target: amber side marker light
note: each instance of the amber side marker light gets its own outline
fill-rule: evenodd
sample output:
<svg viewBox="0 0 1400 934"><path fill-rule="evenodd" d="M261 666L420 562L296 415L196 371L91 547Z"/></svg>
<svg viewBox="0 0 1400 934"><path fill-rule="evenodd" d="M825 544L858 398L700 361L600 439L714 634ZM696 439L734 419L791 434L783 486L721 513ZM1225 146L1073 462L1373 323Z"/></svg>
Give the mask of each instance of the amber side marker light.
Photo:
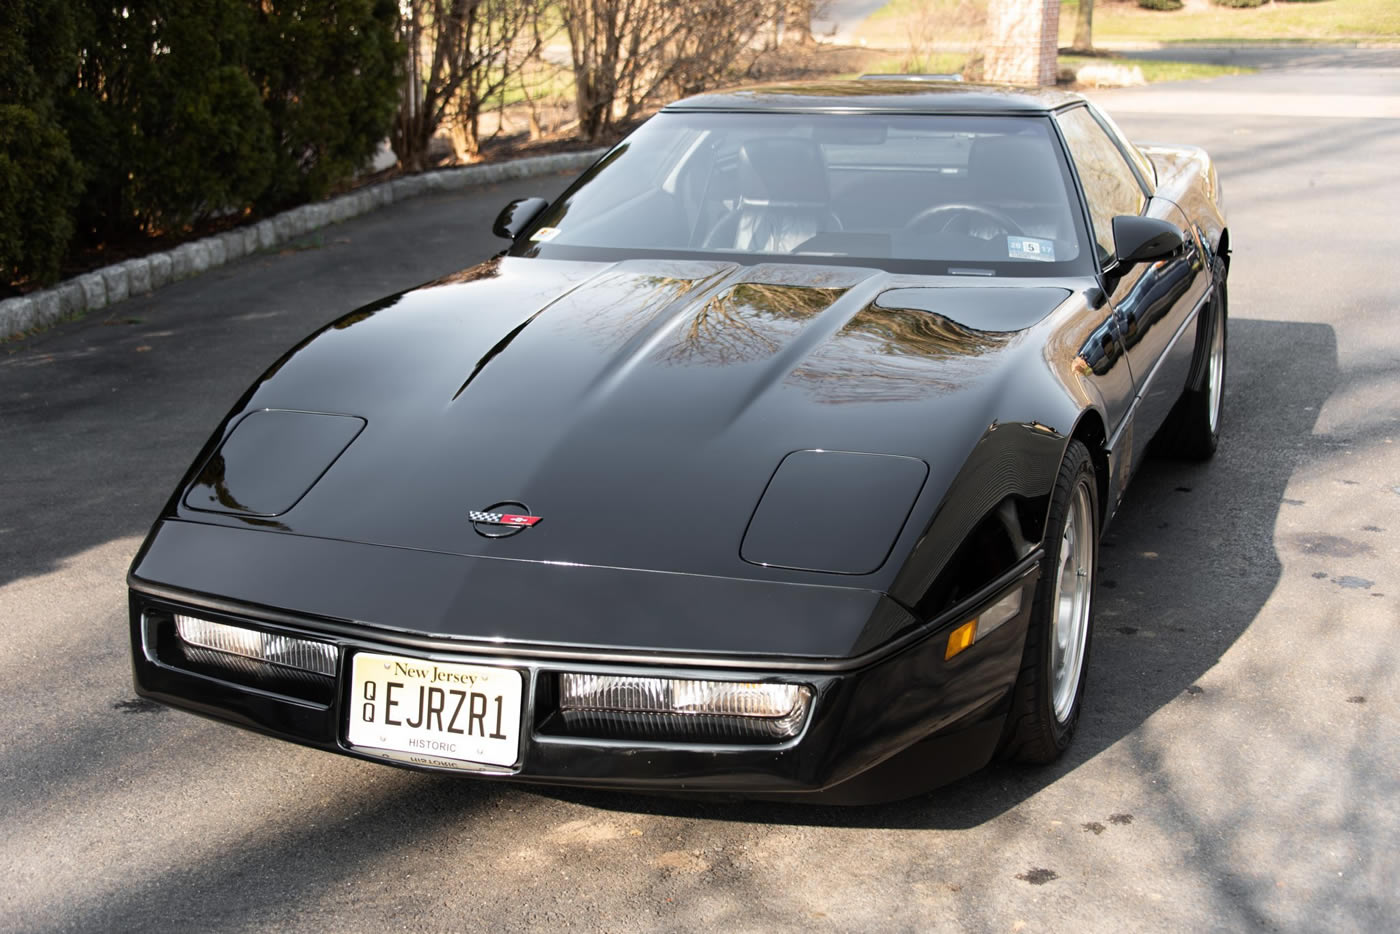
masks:
<svg viewBox="0 0 1400 934"><path fill-rule="evenodd" d="M945 653L945 661L952 658L974 644L979 619L974 619L958 627L950 634Z"/></svg>
<svg viewBox="0 0 1400 934"><path fill-rule="evenodd" d="M949 635L945 655L946 662L976 643L979 638L984 638L1018 614L1021 608L1021 590L1017 589L1008 594L989 607L980 615L954 629Z"/></svg>

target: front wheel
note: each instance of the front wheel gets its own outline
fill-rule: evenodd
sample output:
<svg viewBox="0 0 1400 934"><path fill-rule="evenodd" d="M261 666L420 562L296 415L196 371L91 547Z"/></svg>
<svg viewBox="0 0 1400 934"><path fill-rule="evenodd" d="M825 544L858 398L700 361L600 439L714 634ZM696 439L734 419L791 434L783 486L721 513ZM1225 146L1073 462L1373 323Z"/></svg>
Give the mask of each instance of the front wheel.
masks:
<svg viewBox="0 0 1400 934"><path fill-rule="evenodd" d="M1053 495L1040 581L1037 586L1020 670L1002 740L1001 757L1010 761L1033 764L1052 763L1069 746L1079 720L1092 635L1098 548L1097 485L1092 457L1083 442L1071 441L1063 458Z"/></svg>
<svg viewBox="0 0 1400 934"><path fill-rule="evenodd" d="M1160 432L1157 448L1168 456L1207 461L1218 447L1223 409L1228 342L1228 296L1226 282L1227 266L1217 257L1213 265L1215 282L1211 300L1202 314L1202 337L1198 342L1198 354L1201 358L1198 385L1186 388Z"/></svg>

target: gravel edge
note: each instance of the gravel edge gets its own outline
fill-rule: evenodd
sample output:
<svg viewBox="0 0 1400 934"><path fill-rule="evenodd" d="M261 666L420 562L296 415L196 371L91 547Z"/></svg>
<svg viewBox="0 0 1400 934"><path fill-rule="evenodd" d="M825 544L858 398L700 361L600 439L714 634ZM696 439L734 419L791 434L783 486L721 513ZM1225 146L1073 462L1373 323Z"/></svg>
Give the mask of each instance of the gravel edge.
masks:
<svg viewBox="0 0 1400 934"><path fill-rule="evenodd" d="M503 162L440 169L367 186L323 202L303 206L215 235L180 245L174 249L110 265L61 282L48 289L0 302L0 341L37 331L63 320L106 308L260 251L272 249L299 236L419 195L585 168L602 155L607 149L536 156Z"/></svg>

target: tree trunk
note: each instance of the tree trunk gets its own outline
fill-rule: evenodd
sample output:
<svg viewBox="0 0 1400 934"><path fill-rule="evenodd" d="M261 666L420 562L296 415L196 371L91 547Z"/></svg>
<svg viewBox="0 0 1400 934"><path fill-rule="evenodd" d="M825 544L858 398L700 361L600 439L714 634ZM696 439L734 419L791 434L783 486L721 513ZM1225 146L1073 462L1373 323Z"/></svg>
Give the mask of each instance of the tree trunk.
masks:
<svg viewBox="0 0 1400 934"><path fill-rule="evenodd" d="M469 163L479 155L481 146L479 112L468 115L464 114L450 124L449 132L455 156L458 162Z"/></svg>
<svg viewBox="0 0 1400 934"><path fill-rule="evenodd" d="M592 140L597 130L598 115L591 88L591 83L587 73L575 68L575 103L578 121L579 133L586 138Z"/></svg>
<svg viewBox="0 0 1400 934"><path fill-rule="evenodd" d="M796 0L787 4L784 17L785 21L785 32L803 45L811 45L815 41L811 30L812 6L811 0Z"/></svg>
<svg viewBox="0 0 1400 934"><path fill-rule="evenodd" d="M1077 51L1093 51L1092 24L1093 8L1094 0L1079 0L1078 10L1073 48Z"/></svg>
<svg viewBox="0 0 1400 934"><path fill-rule="evenodd" d="M418 126L405 126L392 137L391 143L403 171L408 173L419 172L427 168L429 146L433 133L432 129L420 123Z"/></svg>

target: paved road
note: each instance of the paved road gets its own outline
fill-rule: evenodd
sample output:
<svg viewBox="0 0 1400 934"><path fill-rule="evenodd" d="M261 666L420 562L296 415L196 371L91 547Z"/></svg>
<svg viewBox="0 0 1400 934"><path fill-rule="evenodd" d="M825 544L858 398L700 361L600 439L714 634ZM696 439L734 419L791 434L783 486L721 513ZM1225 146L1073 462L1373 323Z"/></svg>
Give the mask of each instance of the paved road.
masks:
<svg viewBox="0 0 1400 934"><path fill-rule="evenodd" d="M1370 69L1400 67L1400 47L1357 48L1353 47L1303 44L1248 44L1224 45L1184 43L1168 44L1121 43L1103 43L1102 49L1115 49L1126 57L1251 67L1262 71L1285 70L1292 73L1289 79L1297 89L1307 84L1310 77L1331 80L1346 80L1349 74Z"/></svg>
<svg viewBox="0 0 1400 934"><path fill-rule="evenodd" d="M330 230L306 249L250 258L20 345L0 346L0 879L0 930L521 929L534 925L582 930L1365 931L1393 929L1400 902L1400 333L1397 329L1400 120L1149 111L1152 95L1262 95L1245 80L1118 94L1124 126L1137 137L1204 142L1219 158L1235 232L1227 441L1211 465L1146 464L1108 540L1088 712L1072 754L1047 770L992 769L926 798L867 810L689 802L611 794L519 789L416 774L301 749L133 701L127 672L123 573L145 527L221 412L279 351L341 310L487 255L489 215L510 196L559 188L561 178L411 202ZM1372 76L1381 97L1400 95L1400 70ZM1317 81L1301 78L1292 90L1317 94ZM1344 108L1345 81L1328 90Z"/></svg>

